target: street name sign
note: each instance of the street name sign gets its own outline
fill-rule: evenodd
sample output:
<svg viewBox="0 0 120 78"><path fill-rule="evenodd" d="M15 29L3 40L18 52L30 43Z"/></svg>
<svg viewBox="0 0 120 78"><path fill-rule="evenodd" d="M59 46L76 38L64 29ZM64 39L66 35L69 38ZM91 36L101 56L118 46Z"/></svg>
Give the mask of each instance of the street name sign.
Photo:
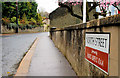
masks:
<svg viewBox="0 0 120 78"><path fill-rule="evenodd" d="M92 64L107 74L108 74L109 70L109 56L110 42L110 33L100 33L86 32L85 37L85 58L88 62Z"/></svg>

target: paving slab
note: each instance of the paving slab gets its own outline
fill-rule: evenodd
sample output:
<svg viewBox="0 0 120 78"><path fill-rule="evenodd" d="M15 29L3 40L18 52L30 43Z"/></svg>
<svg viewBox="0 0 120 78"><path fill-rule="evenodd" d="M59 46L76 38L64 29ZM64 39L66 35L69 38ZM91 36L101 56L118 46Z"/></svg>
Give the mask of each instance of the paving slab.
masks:
<svg viewBox="0 0 120 78"><path fill-rule="evenodd" d="M71 66L67 60L62 54L55 46L51 39L49 38L47 32L46 35L39 37L38 37L39 39L37 44L36 49L32 58L31 62L27 76L76 76L76 74L73 70Z"/></svg>

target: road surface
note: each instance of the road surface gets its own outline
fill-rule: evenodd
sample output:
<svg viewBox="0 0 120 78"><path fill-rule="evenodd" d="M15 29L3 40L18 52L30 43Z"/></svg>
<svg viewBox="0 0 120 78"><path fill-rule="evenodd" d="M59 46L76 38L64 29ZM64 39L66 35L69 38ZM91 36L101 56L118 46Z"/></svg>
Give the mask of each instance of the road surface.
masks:
<svg viewBox="0 0 120 78"><path fill-rule="evenodd" d="M17 69L16 69L19 63L23 57L23 56L28 50L31 45L37 37L39 38L38 45L37 44L36 49L32 58L27 76L76 76L76 73L75 73L67 60L62 54L55 46L51 39L48 37L48 33L46 32L47 33L42 33L26 34L17 34L6 36L4 36L0 37L1 40L2 38L2 76L7 76L13 74L15 74Z"/></svg>
<svg viewBox="0 0 120 78"><path fill-rule="evenodd" d="M1 49L2 47L2 76L7 76L13 74L15 74L16 70L17 67L19 62L20 62L23 57L23 56L28 50L31 45L36 38L36 37L40 37L45 35L48 33L35 33L31 34L17 34L6 36L8 35L4 36L0 36L0 39L2 39L2 42L0 44L2 45ZM1 52L0 54L1 56Z"/></svg>

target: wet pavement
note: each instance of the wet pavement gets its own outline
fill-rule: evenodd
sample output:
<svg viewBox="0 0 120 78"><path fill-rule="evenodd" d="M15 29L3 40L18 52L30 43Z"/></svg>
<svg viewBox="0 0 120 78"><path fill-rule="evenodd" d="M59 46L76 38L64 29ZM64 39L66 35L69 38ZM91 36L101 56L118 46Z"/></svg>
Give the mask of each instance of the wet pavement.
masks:
<svg viewBox="0 0 120 78"><path fill-rule="evenodd" d="M2 57L0 60L2 60L2 64L0 61L0 66L2 66L2 76L7 76L13 74L15 74L16 70L17 67L19 62L20 62L23 57L23 56L28 50L31 45L36 38L37 37L41 37L49 33L34 33L32 34L20 34L8 35L0 36L0 40L2 39L2 41L0 41L0 45L0 49L2 53L1 54L0 52L0 57L1 55Z"/></svg>
<svg viewBox="0 0 120 78"><path fill-rule="evenodd" d="M2 75L2 38L0 38L0 78Z"/></svg>
<svg viewBox="0 0 120 78"><path fill-rule="evenodd" d="M63 55L59 51L55 46L51 39L49 38L47 32L46 35L45 35L41 37L39 37L39 39L38 43L36 47L36 49L32 58L28 74L26 75L29 76L76 76L76 75L69 63Z"/></svg>

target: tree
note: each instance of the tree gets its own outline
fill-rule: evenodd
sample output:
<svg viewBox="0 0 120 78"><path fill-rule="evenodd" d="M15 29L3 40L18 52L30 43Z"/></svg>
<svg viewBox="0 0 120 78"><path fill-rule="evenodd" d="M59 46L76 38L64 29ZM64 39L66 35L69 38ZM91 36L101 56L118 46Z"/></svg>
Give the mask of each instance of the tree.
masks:
<svg viewBox="0 0 120 78"><path fill-rule="evenodd" d="M37 13L37 3L35 2L21 2L17 3L19 4L18 8L19 12L18 15L19 13L20 17L22 17L24 13L25 13L28 19L31 19L31 17L35 19L35 17Z"/></svg>
<svg viewBox="0 0 120 78"><path fill-rule="evenodd" d="M97 3L95 4L99 4L96 6L99 6L101 13L98 13L98 15L103 15L105 17L107 14L107 10L108 10L110 6L115 6L113 7L118 8L116 9L120 11L119 5L120 7L120 1L118 0L97 0L99 1L95 0L97 1L93 0ZM109 11L110 16L111 14L111 12Z"/></svg>
<svg viewBox="0 0 120 78"><path fill-rule="evenodd" d="M30 21L31 21L31 25L35 25L36 24L36 20L33 18L31 18Z"/></svg>
<svg viewBox="0 0 120 78"><path fill-rule="evenodd" d="M28 20L25 13L24 12L22 19L23 20L25 25L27 25L28 24Z"/></svg>
<svg viewBox="0 0 120 78"><path fill-rule="evenodd" d="M21 20L23 15L25 12L27 19L31 19L31 17L35 19L35 15L37 14L37 6L38 6L36 2L18 2L18 14ZM2 2L2 17L5 18L3 17L11 18L15 16L16 18L16 2Z"/></svg>
<svg viewBox="0 0 120 78"><path fill-rule="evenodd" d="M5 18L3 17L11 18L15 16L16 16L16 3L14 2L2 2L2 17Z"/></svg>
<svg viewBox="0 0 120 78"><path fill-rule="evenodd" d="M4 25L8 25L10 22L9 18L5 18L7 17L3 18L2 17L2 22Z"/></svg>
<svg viewBox="0 0 120 78"><path fill-rule="evenodd" d="M93 17L94 15L97 20L98 16L99 15L101 15L105 17L107 13L107 9L105 9L111 5L118 9L120 12L120 8L119 10L118 5L120 5L120 1L118 0L110 0L108 3L108 0L94 0L93 2L93 6L89 8L88 7L87 5L87 21L89 21L89 13L98 6L99 6L99 7L101 11L100 13L96 12L97 13L94 13ZM83 20L83 13L82 16L80 16L74 13L73 8L73 6L80 5L82 6L80 7L83 8L83 4L82 0L67 0L67 2L64 0L59 0L58 3L60 7L65 7L69 10L68 11L71 15L80 19ZM80 10L83 11L82 9Z"/></svg>
<svg viewBox="0 0 120 78"><path fill-rule="evenodd" d="M40 12L39 9L36 17L37 23L38 25L42 25L43 24L42 21L42 17Z"/></svg>

